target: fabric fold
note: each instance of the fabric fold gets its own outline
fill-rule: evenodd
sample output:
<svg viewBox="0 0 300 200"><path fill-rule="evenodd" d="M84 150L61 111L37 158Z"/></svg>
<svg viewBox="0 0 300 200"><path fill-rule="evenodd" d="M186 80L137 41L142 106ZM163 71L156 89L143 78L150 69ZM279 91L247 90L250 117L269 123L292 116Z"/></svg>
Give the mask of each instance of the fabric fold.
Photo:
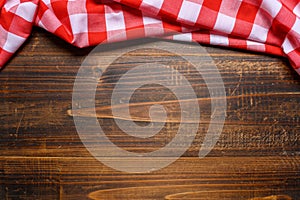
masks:
<svg viewBox="0 0 300 200"><path fill-rule="evenodd" d="M295 70L300 74L300 1L294 0L187 0L69 0L0 0L0 68L4 65L23 43L29 35L33 26L39 26L78 47L84 47L96 45L103 42L112 42L126 40L136 37L157 36L164 37L168 34L180 33L168 38L176 40L195 41L206 44L237 48L287 57ZM139 31L132 36L132 30Z"/></svg>

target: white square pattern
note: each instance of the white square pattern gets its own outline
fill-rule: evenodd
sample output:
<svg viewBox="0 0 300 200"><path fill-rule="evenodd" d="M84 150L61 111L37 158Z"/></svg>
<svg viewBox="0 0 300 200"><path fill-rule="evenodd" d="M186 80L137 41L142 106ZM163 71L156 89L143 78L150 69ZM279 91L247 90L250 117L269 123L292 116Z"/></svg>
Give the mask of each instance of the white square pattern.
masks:
<svg viewBox="0 0 300 200"><path fill-rule="evenodd" d="M15 6L20 5L20 0L9 0L5 2L4 7L7 11L14 7Z"/></svg>
<svg viewBox="0 0 300 200"><path fill-rule="evenodd" d="M300 35L300 21L297 17L296 20L292 28L292 30L296 32Z"/></svg>
<svg viewBox="0 0 300 200"><path fill-rule="evenodd" d="M201 9L201 5L199 4L194 3L186 0L184 0L181 7L178 17L178 19L183 20L190 22L196 23L194 22L196 22L199 15Z"/></svg>
<svg viewBox="0 0 300 200"><path fill-rule="evenodd" d="M143 16L143 23L144 25L157 24L161 24L162 22L162 21L151 17Z"/></svg>
<svg viewBox="0 0 300 200"><path fill-rule="evenodd" d="M2 47L4 46L6 42L6 38L7 32L0 23L0 37L1 35L0 40L0 48L4 48Z"/></svg>
<svg viewBox="0 0 300 200"><path fill-rule="evenodd" d="M294 50L294 48L291 43L289 39L287 38L285 38L285 40L283 44L282 45L284 53L288 54L289 53Z"/></svg>
<svg viewBox="0 0 300 200"><path fill-rule="evenodd" d="M178 34L173 36L174 41L175 40L182 41L191 42L192 40L192 34L190 33L186 33L182 34Z"/></svg>
<svg viewBox="0 0 300 200"><path fill-rule="evenodd" d="M293 11L299 18L300 16L300 1L295 7Z"/></svg>
<svg viewBox="0 0 300 200"><path fill-rule="evenodd" d="M229 44L229 42L228 37L217 35L215 35L211 34L210 37L210 43L214 45L219 45L228 46Z"/></svg>
<svg viewBox="0 0 300 200"><path fill-rule="evenodd" d="M145 36L162 35L164 34L164 30L163 26L162 21L154 18L146 17L148 16L143 16L143 21L145 33Z"/></svg>
<svg viewBox="0 0 300 200"><path fill-rule="evenodd" d="M122 11L118 12L106 12L105 17L106 23L106 27L107 31L121 30L126 28L125 25L124 16Z"/></svg>
<svg viewBox="0 0 300 200"><path fill-rule="evenodd" d="M282 6L282 4L275 0L263 0L262 5L261 3L261 8L262 8L267 12L274 18L279 12Z"/></svg>
<svg viewBox="0 0 300 200"><path fill-rule="evenodd" d="M229 34L231 33L234 27L236 19L232 17L225 15L221 13L219 13L214 27L215 30Z"/></svg>
<svg viewBox="0 0 300 200"><path fill-rule="evenodd" d="M252 28L252 30L250 34L249 38L260 42L264 42L266 41L269 30L261 26L254 24Z"/></svg>
<svg viewBox="0 0 300 200"><path fill-rule="evenodd" d="M158 9L161 9L162 5L164 1L165 0L143 0L142 4L140 5L144 6L148 5L149 7L149 5Z"/></svg>
<svg viewBox="0 0 300 200"><path fill-rule="evenodd" d="M51 5L51 1L49 0L42 0L42 2L44 2L47 6Z"/></svg>
<svg viewBox="0 0 300 200"><path fill-rule="evenodd" d="M70 21L72 29L73 34L84 33L88 32L88 25L87 14L73 14L75 15L70 15Z"/></svg>
<svg viewBox="0 0 300 200"><path fill-rule="evenodd" d="M29 2L24 2L26 3L21 3L18 7L15 14L19 16L29 22L32 22L33 20L34 15L34 11L36 10L37 5L33 3Z"/></svg>
<svg viewBox="0 0 300 200"><path fill-rule="evenodd" d="M265 51L265 45L261 43L248 40L246 41L247 47L247 49L252 50L261 51Z"/></svg>
<svg viewBox="0 0 300 200"><path fill-rule="evenodd" d="M7 52L14 53L25 40L25 38L19 36L11 33L9 32L8 31L6 43L5 44L3 48L3 49L7 51Z"/></svg>

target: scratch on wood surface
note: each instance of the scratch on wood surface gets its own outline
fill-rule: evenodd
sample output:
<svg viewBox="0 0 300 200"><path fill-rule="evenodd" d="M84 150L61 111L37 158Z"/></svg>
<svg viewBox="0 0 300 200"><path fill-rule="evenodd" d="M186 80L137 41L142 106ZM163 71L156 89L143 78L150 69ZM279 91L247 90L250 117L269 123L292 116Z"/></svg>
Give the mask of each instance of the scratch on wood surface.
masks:
<svg viewBox="0 0 300 200"><path fill-rule="evenodd" d="M17 126L16 131L15 133L18 134L20 126L21 126L22 121L24 117L25 109L23 109L22 114L20 118ZM17 136L17 135L16 134L16 136Z"/></svg>
<svg viewBox="0 0 300 200"><path fill-rule="evenodd" d="M231 93L230 96L232 96L240 86L242 78L243 78L243 70L241 70L239 74L240 77L238 82L236 86Z"/></svg>

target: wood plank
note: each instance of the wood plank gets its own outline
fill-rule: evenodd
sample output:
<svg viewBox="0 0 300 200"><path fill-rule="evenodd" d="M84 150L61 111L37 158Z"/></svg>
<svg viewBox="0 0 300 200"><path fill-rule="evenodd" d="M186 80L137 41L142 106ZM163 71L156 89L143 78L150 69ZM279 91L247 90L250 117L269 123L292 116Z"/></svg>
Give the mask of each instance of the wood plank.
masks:
<svg viewBox="0 0 300 200"><path fill-rule="evenodd" d="M169 166L156 172L135 174L120 172L114 170L102 164L94 158L90 157L85 158L81 157L29 157L9 157L0 157L3 171L1 179L5 187L9 188L19 189L24 192L30 192L34 195L38 195L42 189L47 198L53 195L53 191L64 190L59 199L74 199L78 197L82 200L87 195L99 199L127 199L131 196L136 195L136 199L163 199L166 195L193 191L214 192L221 195L224 190L233 190L232 195L241 190L240 195L245 190L245 199L262 195L275 194L286 194L296 197L299 193L299 156L290 158L281 156L265 157L208 157L203 159L193 158L181 158ZM148 161L141 158L141 160L137 160L137 164Z"/></svg>

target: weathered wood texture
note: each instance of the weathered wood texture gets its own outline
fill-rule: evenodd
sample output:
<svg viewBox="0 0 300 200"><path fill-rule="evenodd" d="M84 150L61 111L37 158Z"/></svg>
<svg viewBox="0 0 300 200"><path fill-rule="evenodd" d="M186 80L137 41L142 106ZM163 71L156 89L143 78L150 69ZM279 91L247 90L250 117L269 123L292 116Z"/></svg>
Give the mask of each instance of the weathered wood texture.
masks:
<svg viewBox="0 0 300 200"><path fill-rule="evenodd" d="M211 113L209 107L210 99L203 80L195 78L192 83L198 93L201 115L201 121L197 135L193 143L180 159L169 166L155 172L134 174L116 171L104 165L91 156L82 143L77 133L70 111L72 107L72 90L77 71L85 57L93 48L78 49L39 29L34 29L33 34L0 74L0 199L164 199L249 199L261 197L265 199L300 199L300 78L291 68L285 59L260 54L209 47L205 47L216 64L223 78L227 95L227 115L223 131L216 145L206 158L198 159L198 151L206 131ZM109 68L103 81L99 83L97 95L97 114L104 131L116 145L133 152L149 152L162 147L170 141L178 128L178 110L173 109L163 130L156 136L145 139L137 139L122 133L115 123L108 105L114 82L132 65L125 60ZM148 124L148 112L140 112L154 103L160 103L171 109L179 105L168 90L155 85L150 88L141 88L132 100L131 113L139 125ZM135 53L156 56L161 56L147 51ZM147 75L139 73L140 79Z"/></svg>

